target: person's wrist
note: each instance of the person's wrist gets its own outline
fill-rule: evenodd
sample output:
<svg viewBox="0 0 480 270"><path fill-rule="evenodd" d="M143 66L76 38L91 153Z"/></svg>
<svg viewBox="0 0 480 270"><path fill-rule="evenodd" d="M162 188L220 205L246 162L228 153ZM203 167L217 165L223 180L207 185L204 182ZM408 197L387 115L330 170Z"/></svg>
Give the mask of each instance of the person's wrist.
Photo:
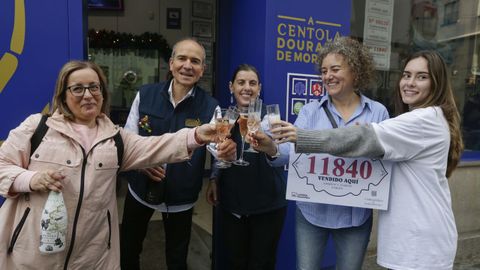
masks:
<svg viewBox="0 0 480 270"><path fill-rule="evenodd" d="M274 150L269 153L266 154L272 159L276 158L280 156L279 149L277 144L274 144Z"/></svg>
<svg viewBox="0 0 480 270"><path fill-rule="evenodd" d="M206 142L201 139L197 133L198 129L199 128L195 128L194 134L194 138L197 144L202 145L206 144Z"/></svg>

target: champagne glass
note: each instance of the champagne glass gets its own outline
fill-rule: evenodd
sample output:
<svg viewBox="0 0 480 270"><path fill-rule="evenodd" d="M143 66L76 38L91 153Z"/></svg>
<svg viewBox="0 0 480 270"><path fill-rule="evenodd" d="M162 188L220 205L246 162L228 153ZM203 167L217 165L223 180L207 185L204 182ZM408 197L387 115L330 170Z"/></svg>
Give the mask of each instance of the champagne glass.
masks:
<svg viewBox="0 0 480 270"><path fill-rule="evenodd" d="M239 111L237 107L235 106L229 106L227 113L227 117L229 121L229 130L231 130L235 124L239 116Z"/></svg>
<svg viewBox="0 0 480 270"><path fill-rule="evenodd" d="M266 106L266 114L269 126L270 134L271 132L271 130L275 128L280 126L280 124L274 124L274 122L279 121L281 120L279 106L278 104L271 104ZM277 143L279 142L275 140L276 144ZM278 150L277 153L278 155Z"/></svg>
<svg viewBox="0 0 480 270"><path fill-rule="evenodd" d="M248 107L240 107L239 110L239 114L240 116L238 120L241 138L242 140L241 153L239 159L233 161L233 164L240 166L248 166L249 162L245 161L243 158L245 139L245 137L247 133L248 129L247 130L248 112Z"/></svg>
<svg viewBox="0 0 480 270"><path fill-rule="evenodd" d="M229 108L228 109L223 117L224 119L228 120L228 128L227 137L230 132L239 116L239 112L236 106L229 106ZM232 162L225 160L218 159L216 166L219 168L227 168L231 167ZM224 123L226 122L225 120ZM224 140L227 138L223 139Z"/></svg>
<svg viewBox="0 0 480 270"><path fill-rule="evenodd" d="M225 109L215 110L215 123L217 139L218 143L224 142L229 134L230 132L229 112L229 110ZM219 158L215 164L216 167L221 168L227 168L231 166L231 164L223 160L220 159Z"/></svg>
<svg viewBox="0 0 480 270"><path fill-rule="evenodd" d="M269 104L271 105L267 105L266 108L267 117L269 125L269 129L271 130L276 127L279 125L273 125L272 123L275 121L280 121L281 119L280 115L279 104Z"/></svg>
<svg viewBox="0 0 480 270"><path fill-rule="evenodd" d="M255 134L258 130L260 127L261 118L262 106L262 101L261 99L257 97L256 99L252 99L250 102L248 109L248 119L247 123L248 133L251 134ZM248 146L250 147L244 151L246 152L255 153L259 153L257 151L253 149L251 145Z"/></svg>

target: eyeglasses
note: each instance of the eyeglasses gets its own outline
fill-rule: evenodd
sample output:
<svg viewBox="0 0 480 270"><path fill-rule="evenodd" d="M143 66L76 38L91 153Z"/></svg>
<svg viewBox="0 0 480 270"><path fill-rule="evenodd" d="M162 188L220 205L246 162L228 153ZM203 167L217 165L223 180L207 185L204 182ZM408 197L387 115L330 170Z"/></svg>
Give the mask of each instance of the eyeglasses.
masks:
<svg viewBox="0 0 480 270"><path fill-rule="evenodd" d="M87 86L79 85L75 85L67 87L67 89L71 92L73 96L79 97L83 97L85 93L86 89L87 91L87 88L92 96L97 96L102 94L100 85L96 84L94 84Z"/></svg>

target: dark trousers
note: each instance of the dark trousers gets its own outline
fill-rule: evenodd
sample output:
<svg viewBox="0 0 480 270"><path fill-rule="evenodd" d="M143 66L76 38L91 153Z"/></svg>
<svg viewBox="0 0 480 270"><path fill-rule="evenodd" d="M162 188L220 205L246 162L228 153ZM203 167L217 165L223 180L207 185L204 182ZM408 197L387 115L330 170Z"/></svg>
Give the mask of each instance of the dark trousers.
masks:
<svg viewBox="0 0 480 270"><path fill-rule="evenodd" d="M136 200L128 190L125 201L122 223L120 232L121 266L122 270L140 270L140 255L142 251L143 243L145 237L147 233L148 224L155 210L145 206ZM187 259L188 249L191 233L192 218L193 208L190 209L182 212L172 213L162 213L165 235L165 245L166 263L169 270L187 270Z"/></svg>
<svg viewBox="0 0 480 270"><path fill-rule="evenodd" d="M238 270L274 270L275 266L277 247L284 223L287 207L274 210L264 213L245 216L238 218L231 213L225 210L218 211L222 226L222 241L227 257L227 269Z"/></svg>

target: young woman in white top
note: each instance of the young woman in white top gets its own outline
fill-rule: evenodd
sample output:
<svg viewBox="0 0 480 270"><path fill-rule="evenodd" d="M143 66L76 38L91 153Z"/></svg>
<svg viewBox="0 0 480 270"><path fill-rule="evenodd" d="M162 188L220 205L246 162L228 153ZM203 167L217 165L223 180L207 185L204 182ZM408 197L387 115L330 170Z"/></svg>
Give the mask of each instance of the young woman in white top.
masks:
<svg viewBox="0 0 480 270"><path fill-rule="evenodd" d="M457 232L451 205L451 198L447 179L458 164L463 147L459 124L459 116L453 95L450 81L445 63L439 54L433 51L422 51L413 54L407 59L395 93L395 106L397 117L382 122L329 130L301 130L287 122L281 121L282 126L272 130L273 136L280 143L289 141L296 143L296 152L319 152L348 157L374 157L395 161L392 170L389 210L379 212L377 264L392 269L452 269L457 245ZM264 138L258 140L259 147L272 147L271 142Z"/></svg>

